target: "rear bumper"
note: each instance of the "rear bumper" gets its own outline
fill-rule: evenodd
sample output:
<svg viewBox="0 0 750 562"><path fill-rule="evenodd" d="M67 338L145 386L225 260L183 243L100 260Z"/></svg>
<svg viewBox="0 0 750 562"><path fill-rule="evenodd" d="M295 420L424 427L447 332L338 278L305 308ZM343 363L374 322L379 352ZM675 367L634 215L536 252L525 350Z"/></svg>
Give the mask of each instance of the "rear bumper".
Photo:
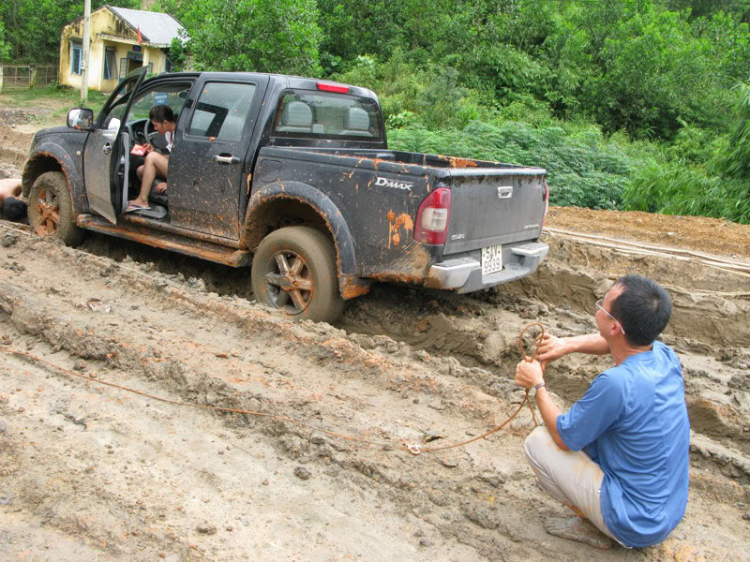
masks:
<svg viewBox="0 0 750 562"><path fill-rule="evenodd" d="M430 267L425 285L434 288L454 290L459 293L466 293L489 288L525 277L533 273L547 254L549 249L548 245L540 242L532 242L504 248L503 253L503 270L489 275L482 276L481 257L480 252L472 252L468 255L452 258Z"/></svg>

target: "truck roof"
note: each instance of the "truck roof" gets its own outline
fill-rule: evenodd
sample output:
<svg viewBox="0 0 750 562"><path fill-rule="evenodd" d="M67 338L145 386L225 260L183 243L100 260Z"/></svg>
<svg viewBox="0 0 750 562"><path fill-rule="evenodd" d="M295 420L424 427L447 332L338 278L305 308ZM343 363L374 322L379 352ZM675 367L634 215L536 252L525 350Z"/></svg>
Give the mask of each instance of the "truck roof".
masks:
<svg viewBox="0 0 750 562"><path fill-rule="evenodd" d="M284 88L311 90L317 90L319 83L346 88L349 94L368 98L377 99L377 95L372 91L368 89L348 84L328 80L313 78L278 74L274 73L246 72L178 72L180 73L161 74L156 78L162 78L166 76L180 77L181 76L194 78L201 77L218 80L235 79L245 76L249 77L254 76L268 76L273 83Z"/></svg>

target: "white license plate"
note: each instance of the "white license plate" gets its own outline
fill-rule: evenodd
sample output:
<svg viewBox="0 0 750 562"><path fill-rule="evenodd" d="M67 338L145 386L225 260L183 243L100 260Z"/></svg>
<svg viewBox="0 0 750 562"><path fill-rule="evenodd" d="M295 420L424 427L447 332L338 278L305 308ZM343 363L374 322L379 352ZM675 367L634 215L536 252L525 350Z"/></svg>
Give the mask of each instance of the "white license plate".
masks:
<svg viewBox="0 0 750 562"><path fill-rule="evenodd" d="M503 267L502 258L502 245L498 245L482 248L482 274L487 275L501 271Z"/></svg>

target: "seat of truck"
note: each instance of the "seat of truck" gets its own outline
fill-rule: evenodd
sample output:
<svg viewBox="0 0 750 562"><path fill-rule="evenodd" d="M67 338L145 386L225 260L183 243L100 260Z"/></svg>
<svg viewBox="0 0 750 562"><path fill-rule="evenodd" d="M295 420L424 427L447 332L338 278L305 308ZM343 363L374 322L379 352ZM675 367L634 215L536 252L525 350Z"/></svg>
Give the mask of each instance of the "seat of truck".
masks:
<svg viewBox="0 0 750 562"><path fill-rule="evenodd" d="M313 118L312 109L306 103L299 101L295 101L286 105L282 111L276 131L279 132L304 132L308 133L312 132Z"/></svg>
<svg viewBox="0 0 750 562"><path fill-rule="evenodd" d="M357 107L350 107L345 116L344 127L339 134L344 135L366 136L371 138L372 134L369 130L370 124L370 119L368 114L364 109Z"/></svg>

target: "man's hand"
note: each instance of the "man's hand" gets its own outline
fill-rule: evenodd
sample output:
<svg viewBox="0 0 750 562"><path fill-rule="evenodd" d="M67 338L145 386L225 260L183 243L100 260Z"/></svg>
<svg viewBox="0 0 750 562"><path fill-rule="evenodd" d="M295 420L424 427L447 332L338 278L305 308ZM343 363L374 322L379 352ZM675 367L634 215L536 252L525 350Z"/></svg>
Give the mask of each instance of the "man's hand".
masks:
<svg viewBox="0 0 750 562"><path fill-rule="evenodd" d="M516 370L515 380L516 384L528 390L529 389L538 384L544 382L542 366L537 360L529 361L525 360L518 363Z"/></svg>
<svg viewBox="0 0 750 562"><path fill-rule="evenodd" d="M563 450L569 450L568 448L557 432L557 419L561 414L561 412L551 399L546 387L542 387L535 392L534 400L541 414L545 425L556 444ZM521 361L517 366L515 380L516 384L528 390L536 385L544 382L542 365L538 361L535 360L531 361Z"/></svg>
<svg viewBox="0 0 750 562"><path fill-rule="evenodd" d="M155 188L155 192L158 194L165 193L167 190L167 183L165 182L160 182Z"/></svg>
<svg viewBox="0 0 750 562"><path fill-rule="evenodd" d="M144 145L143 144L144 150L144 155L145 155L153 151L154 150L153 146L149 143L148 143Z"/></svg>
<svg viewBox="0 0 750 562"><path fill-rule="evenodd" d="M537 352L537 356L540 362L545 366L549 363L566 355L568 351L565 346L565 339L550 335L545 333L541 341L538 345Z"/></svg>

